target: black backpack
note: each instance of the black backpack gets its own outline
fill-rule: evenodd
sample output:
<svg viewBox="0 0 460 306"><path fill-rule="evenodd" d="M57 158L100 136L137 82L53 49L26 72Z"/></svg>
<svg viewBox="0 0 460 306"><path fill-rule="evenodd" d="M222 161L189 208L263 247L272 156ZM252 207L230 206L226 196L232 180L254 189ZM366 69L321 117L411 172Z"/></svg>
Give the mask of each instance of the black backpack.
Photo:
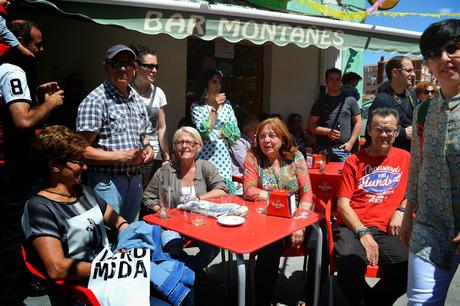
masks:
<svg viewBox="0 0 460 306"><path fill-rule="evenodd" d="M420 156L423 161L423 157L424 137L424 132L427 114L429 109L430 103L431 100L426 100L428 101L423 102L420 107L417 114L417 135L419 139Z"/></svg>

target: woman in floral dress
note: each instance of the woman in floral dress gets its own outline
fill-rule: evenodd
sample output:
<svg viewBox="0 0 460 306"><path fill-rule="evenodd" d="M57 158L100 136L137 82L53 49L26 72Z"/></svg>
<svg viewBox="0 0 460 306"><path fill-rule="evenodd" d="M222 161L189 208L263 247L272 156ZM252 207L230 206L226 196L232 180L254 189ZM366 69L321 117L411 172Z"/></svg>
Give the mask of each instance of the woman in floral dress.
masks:
<svg viewBox="0 0 460 306"><path fill-rule="evenodd" d="M226 98L225 93L221 93L223 74L217 70L211 70L206 74L202 85L201 98L191 106L192 121L203 138L203 147L198 158L210 161L219 170L219 174L223 177L231 193L234 193L235 187L231 180L232 162L230 154L230 144L235 142L240 136L236 118L232 107L230 103Z"/></svg>

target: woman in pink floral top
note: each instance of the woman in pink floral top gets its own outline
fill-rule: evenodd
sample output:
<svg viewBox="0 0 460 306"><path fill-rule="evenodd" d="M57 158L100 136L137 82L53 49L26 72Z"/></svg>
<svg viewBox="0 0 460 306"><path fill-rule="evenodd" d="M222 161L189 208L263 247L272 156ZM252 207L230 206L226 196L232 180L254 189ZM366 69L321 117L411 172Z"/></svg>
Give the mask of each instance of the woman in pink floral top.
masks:
<svg viewBox="0 0 460 306"><path fill-rule="evenodd" d="M244 166L244 195L249 198L266 200L269 195L269 191L275 189L296 190L300 209L310 210L312 206L312 197L310 181L305 160L302 154L294 145L291 137L285 124L279 118L269 118L260 123L257 130L257 139L255 149L248 153ZM276 284L277 272L281 255L285 245L285 238L271 244L259 250L256 266L256 305L269 305L272 299ZM304 240L304 229L291 234L290 241L293 246L301 245Z"/></svg>

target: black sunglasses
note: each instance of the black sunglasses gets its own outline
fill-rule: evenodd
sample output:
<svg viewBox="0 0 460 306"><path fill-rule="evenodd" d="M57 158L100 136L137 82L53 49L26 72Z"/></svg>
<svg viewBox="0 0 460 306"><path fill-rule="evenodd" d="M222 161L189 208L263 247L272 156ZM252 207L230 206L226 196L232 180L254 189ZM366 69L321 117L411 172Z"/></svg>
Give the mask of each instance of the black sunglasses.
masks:
<svg viewBox="0 0 460 306"><path fill-rule="evenodd" d="M149 70L153 70L154 69L159 70L159 64L150 64L138 62L139 65L145 69Z"/></svg>
<svg viewBox="0 0 460 306"><path fill-rule="evenodd" d="M113 68L116 69L120 69L123 67L128 70L132 69L133 68L135 63L132 61L108 61L109 65Z"/></svg>
<svg viewBox="0 0 460 306"><path fill-rule="evenodd" d="M424 91L423 89L423 93L428 95L429 94L433 94L433 96L436 92L436 90L432 89L434 90L429 90L425 89Z"/></svg>
<svg viewBox="0 0 460 306"><path fill-rule="evenodd" d="M427 60L432 60L441 57L443 51L446 50L447 54L452 55L457 52L460 48L460 41L451 41L453 42L449 42L442 47L435 48L427 51L425 58Z"/></svg>

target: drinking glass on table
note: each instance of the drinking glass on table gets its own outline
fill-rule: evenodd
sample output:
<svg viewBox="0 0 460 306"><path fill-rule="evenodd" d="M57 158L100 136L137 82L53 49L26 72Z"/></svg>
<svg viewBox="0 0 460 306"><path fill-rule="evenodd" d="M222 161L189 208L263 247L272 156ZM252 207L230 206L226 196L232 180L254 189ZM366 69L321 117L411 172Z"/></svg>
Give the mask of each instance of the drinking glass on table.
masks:
<svg viewBox="0 0 460 306"><path fill-rule="evenodd" d="M256 212L262 214L266 214L270 200L270 190L268 190L267 193L267 197L264 201L262 198L256 198L256 201L259 202L259 206L256 208ZM260 202L264 203L265 204L260 204Z"/></svg>
<svg viewBox="0 0 460 306"><path fill-rule="evenodd" d="M206 212L206 209L203 207L207 204L202 203L199 207L201 209L197 210L192 210L190 213L190 220L191 224L196 225L194 226L199 226L207 224L207 217L204 213Z"/></svg>
<svg viewBox="0 0 460 306"><path fill-rule="evenodd" d="M170 214L172 199L172 192L169 186L167 188L163 188L161 193L160 194L160 218L162 219L166 219L170 217L172 215Z"/></svg>
<svg viewBox="0 0 460 306"><path fill-rule="evenodd" d="M181 186L180 203L185 205L187 203L192 199L192 195L194 195L193 184L190 183L185 186ZM182 217L186 218L188 217L188 213L187 210L183 209L180 215Z"/></svg>

